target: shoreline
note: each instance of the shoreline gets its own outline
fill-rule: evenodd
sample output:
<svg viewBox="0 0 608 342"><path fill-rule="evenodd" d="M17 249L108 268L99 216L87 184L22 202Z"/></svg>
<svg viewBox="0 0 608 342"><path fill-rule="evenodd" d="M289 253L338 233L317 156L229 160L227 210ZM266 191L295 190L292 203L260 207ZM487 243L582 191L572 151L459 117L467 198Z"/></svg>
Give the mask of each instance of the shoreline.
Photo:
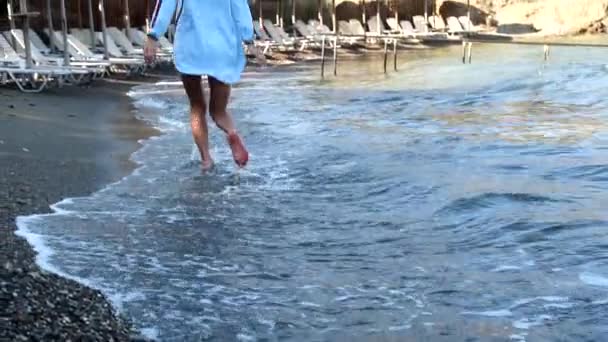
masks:
<svg viewBox="0 0 608 342"><path fill-rule="evenodd" d="M53 205L69 198L89 195L130 174L139 166L129 157L142 147L141 141L161 133L135 116L131 100L126 93L135 84L154 82L156 78L146 77L142 80L116 81L100 81L90 87L68 87L49 91L43 94L24 94L12 89L0 89L0 154L3 166L0 170L0 341L13 341L33 339L44 340L141 341L148 340L135 330L128 318L119 313L103 293L84 284L42 268L37 261L45 256L34 250L36 246L19 235L17 221L31 215L53 214Z"/></svg>

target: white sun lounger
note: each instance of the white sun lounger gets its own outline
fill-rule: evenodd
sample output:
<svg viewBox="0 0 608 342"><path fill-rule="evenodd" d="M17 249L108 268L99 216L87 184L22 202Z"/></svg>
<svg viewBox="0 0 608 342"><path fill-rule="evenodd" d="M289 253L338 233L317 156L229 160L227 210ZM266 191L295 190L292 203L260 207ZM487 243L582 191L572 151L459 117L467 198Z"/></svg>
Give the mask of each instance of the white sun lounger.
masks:
<svg viewBox="0 0 608 342"><path fill-rule="evenodd" d="M130 34L131 42L135 45L143 48L145 46L146 36L146 35L143 31L136 28L130 28Z"/></svg>
<svg viewBox="0 0 608 342"><path fill-rule="evenodd" d="M462 27L464 31L469 32L482 32L486 31L485 29L479 26L472 24L474 23L470 20L468 16L461 16L457 18Z"/></svg>
<svg viewBox="0 0 608 342"><path fill-rule="evenodd" d="M286 49L293 49L296 43L294 39L284 39L274 25L270 20L267 19L263 21L263 26L265 30L270 36L271 40L277 43L282 47Z"/></svg>
<svg viewBox="0 0 608 342"><path fill-rule="evenodd" d="M133 45L131 41L124 32L115 27L108 27L108 33L118 46L122 48L126 53L126 57L143 58L143 49L141 48L136 49ZM159 50L156 55L156 60L162 62L172 62L173 58L172 54L167 54L161 46L160 52Z"/></svg>
<svg viewBox="0 0 608 342"><path fill-rule="evenodd" d="M141 57L143 54L143 48L136 49L126 35L116 27L108 27L106 31L119 48L126 52L127 56Z"/></svg>
<svg viewBox="0 0 608 342"><path fill-rule="evenodd" d="M69 71L62 68L38 66L34 65L30 68L26 67L26 62L11 46L4 36L0 34L0 84L4 85L12 83L16 84L19 90L26 93L37 93L42 91L48 87L50 81L56 80L58 85L62 85L66 79L73 74Z"/></svg>
<svg viewBox="0 0 608 342"><path fill-rule="evenodd" d="M447 27L445 22L443 18L441 16L435 15L430 17L429 18L429 23L432 29L436 31L442 32L446 31Z"/></svg>
<svg viewBox="0 0 608 342"><path fill-rule="evenodd" d="M73 58L89 61L105 61L103 54L95 54L84 44L71 34L68 37L68 51ZM125 71L128 73L136 73L143 72L145 69L144 61L140 59L119 57L111 57L106 61L111 63L111 69L114 71ZM60 31L55 31L54 35L57 46L60 51L64 51L63 42ZM113 42L108 35L108 44L110 48ZM101 33L97 32L96 35L97 39L101 41ZM122 55L119 49L114 45L114 51L118 49L117 54ZM45 30L48 36L48 29ZM58 43L59 37L61 39ZM111 56L113 54L109 51Z"/></svg>
<svg viewBox="0 0 608 342"><path fill-rule="evenodd" d="M30 48L32 59L38 66L46 66L71 71L73 75L72 81L79 83L83 80L85 76L90 74L95 78L99 78L104 76L106 72L106 69L110 64L106 62L70 61L70 66L65 66L63 57L56 56L44 55L30 39ZM24 53L25 49L25 41L23 33L20 29L15 29L15 30L3 32L5 37L9 42L12 37L18 45L14 47L16 51ZM30 37L35 37L40 38L30 29Z"/></svg>

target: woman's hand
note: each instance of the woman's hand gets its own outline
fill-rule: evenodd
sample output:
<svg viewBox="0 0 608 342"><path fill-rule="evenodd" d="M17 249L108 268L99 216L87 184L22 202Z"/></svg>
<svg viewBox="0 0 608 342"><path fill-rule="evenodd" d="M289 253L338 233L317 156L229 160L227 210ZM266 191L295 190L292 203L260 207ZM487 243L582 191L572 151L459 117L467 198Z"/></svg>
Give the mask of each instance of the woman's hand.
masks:
<svg viewBox="0 0 608 342"><path fill-rule="evenodd" d="M151 38L150 37L146 37L146 39L144 49L144 59L147 64L151 64L155 62L157 51L157 42Z"/></svg>

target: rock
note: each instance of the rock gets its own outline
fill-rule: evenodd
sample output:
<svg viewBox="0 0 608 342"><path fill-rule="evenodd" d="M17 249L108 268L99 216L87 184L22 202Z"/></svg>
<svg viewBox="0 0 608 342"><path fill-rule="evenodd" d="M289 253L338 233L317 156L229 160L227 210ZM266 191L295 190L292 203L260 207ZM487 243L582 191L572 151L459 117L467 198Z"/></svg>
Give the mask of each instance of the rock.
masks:
<svg viewBox="0 0 608 342"><path fill-rule="evenodd" d="M520 34L533 33L538 31L538 30L534 28L534 26L530 24L519 24L516 23L512 24L502 24L498 25L497 29L497 33L508 34Z"/></svg>
<svg viewBox="0 0 608 342"><path fill-rule="evenodd" d="M13 270L13 264L11 262L7 261L4 265L4 267L8 272L12 272Z"/></svg>
<svg viewBox="0 0 608 342"><path fill-rule="evenodd" d="M30 203L29 200L20 198L19 198L15 200L16 203L23 206L24 205L28 205Z"/></svg>
<svg viewBox="0 0 608 342"><path fill-rule="evenodd" d="M606 19L608 0L474 0L470 0L472 8L472 19L475 24L484 24L484 14L495 19L501 33L517 34L538 32L543 35L559 35L581 33L601 33L606 31L607 23L596 24ZM466 0L438 0L441 15L445 17L450 15L455 16L466 15Z"/></svg>

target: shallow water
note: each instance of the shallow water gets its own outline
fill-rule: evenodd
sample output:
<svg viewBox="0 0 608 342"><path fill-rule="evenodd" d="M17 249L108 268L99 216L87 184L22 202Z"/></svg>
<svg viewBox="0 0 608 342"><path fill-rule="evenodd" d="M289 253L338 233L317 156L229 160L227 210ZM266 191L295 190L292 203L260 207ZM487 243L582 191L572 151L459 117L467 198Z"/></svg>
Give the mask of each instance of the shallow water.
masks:
<svg viewBox="0 0 608 342"><path fill-rule="evenodd" d="M211 174L201 176L188 129L185 98L177 82L141 87L131 91L140 116L166 133L148 141L133 157L142 166L132 175L91 196L67 200L55 206L57 214L19 219L20 230L42 253L39 261L46 267L102 289L148 335L167 341L284 341L404 341L601 341L608 331L608 214L604 207L608 200L608 136L605 132L608 113L608 70L603 49L554 48L549 63L542 63L542 47L475 46L473 65L459 64L460 47L400 53L399 72L382 75L382 58L372 56L363 61L340 61L338 77L319 81L319 66L304 66L273 73L248 73L234 93L233 110L253 157L248 170L236 173L221 135L214 129L212 141L218 168Z"/></svg>

